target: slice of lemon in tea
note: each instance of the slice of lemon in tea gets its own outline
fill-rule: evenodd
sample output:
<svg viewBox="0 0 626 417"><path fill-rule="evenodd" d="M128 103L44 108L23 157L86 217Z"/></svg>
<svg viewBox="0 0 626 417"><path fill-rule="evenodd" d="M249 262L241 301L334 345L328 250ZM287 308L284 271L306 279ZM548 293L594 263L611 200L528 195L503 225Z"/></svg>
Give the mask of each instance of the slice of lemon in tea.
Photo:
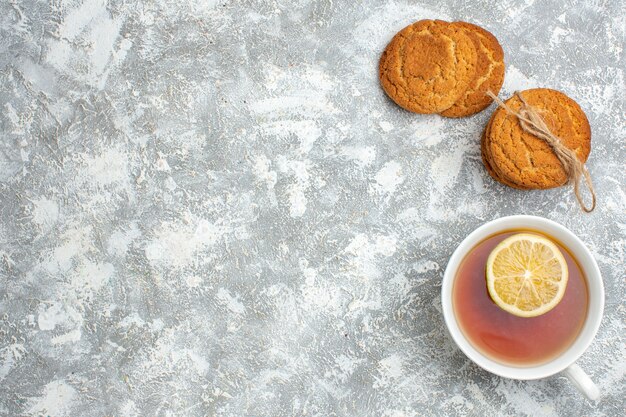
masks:
<svg viewBox="0 0 626 417"><path fill-rule="evenodd" d="M520 233L508 237L495 247L488 258L486 268L486 278L489 294L493 301L502 309L516 316L523 317L535 317L546 313L554 308L560 302L564 295L568 279L568 269L566 261L558 247L550 240L543 236L526 233Z"/></svg>

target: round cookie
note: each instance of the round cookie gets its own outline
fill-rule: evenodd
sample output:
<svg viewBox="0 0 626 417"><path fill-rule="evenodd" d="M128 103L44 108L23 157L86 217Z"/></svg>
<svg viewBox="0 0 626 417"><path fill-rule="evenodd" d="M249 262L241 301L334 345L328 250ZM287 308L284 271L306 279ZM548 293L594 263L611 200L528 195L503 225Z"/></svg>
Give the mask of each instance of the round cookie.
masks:
<svg viewBox="0 0 626 417"><path fill-rule="evenodd" d="M379 65L379 75L382 86L389 97L400 106L412 112L428 114L440 112L450 107L466 90L474 76L477 57L475 46L462 28L439 20L421 20L405 28L396 34L382 54Z"/></svg>
<svg viewBox="0 0 626 417"><path fill-rule="evenodd" d="M523 130L516 116L509 114L504 108L498 108L494 114L485 141L485 152L491 163L491 167L500 178L521 187L532 189L547 189L564 185L568 180L562 165L548 144L543 140ZM522 91L521 94L528 104L539 111L552 133L561 139L565 146L575 151L580 161L585 162L590 152L591 142L591 133L590 126L585 114L577 103L559 91L541 88ZM519 110L523 104L517 96L513 96L505 102L512 110Z"/></svg>
<svg viewBox="0 0 626 417"><path fill-rule="evenodd" d="M465 22L454 22L450 25L461 27L472 40L477 51L477 62L475 75L468 88L454 104L449 108L441 112L440 114L447 117L455 118L468 116L480 112L490 105L494 101L485 93L490 90L497 95L503 83L505 70L503 50L498 41L490 32L476 25Z"/></svg>

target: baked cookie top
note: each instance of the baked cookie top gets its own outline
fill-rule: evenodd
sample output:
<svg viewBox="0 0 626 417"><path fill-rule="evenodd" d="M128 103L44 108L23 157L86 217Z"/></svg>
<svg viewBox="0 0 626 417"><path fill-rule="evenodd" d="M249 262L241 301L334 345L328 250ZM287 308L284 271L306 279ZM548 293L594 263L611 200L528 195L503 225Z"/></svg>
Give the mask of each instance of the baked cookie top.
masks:
<svg viewBox="0 0 626 417"><path fill-rule="evenodd" d="M561 163L547 142L523 130L516 116L508 113L504 108L498 108L495 113L488 129L485 144L492 168L504 179L525 188L542 189L557 187L565 184L568 179ZM527 103L538 111L553 134L560 138L564 145L575 152L583 164L587 160L591 147L591 130L586 115L575 101L559 91L543 88L524 90L521 94ZM516 95L504 102L514 110L519 110L522 105L521 101Z"/></svg>
<svg viewBox="0 0 626 417"><path fill-rule="evenodd" d="M379 65L379 76L383 88L392 100L405 109L418 113L438 113L450 107L466 90L473 78L476 69L477 53L474 44L463 28L438 20L421 20L405 28L395 35L382 54Z"/></svg>
<svg viewBox="0 0 626 417"><path fill-rule="evenodd" d="M501 183L510 187L518 189L527 190L527 187L523 187L508 180L500 175L492 165L491 159L487 152L486 139L488 137L492 118L486 126L481 136L481 155L483 163L489 175L495 180Z"/></svg>
<svg viewBox="0 0 626 417"><path fill-rule="evenodd" d="M451 107L439 113L447 117L463 117L478 113L490 105L493 100L485 94L489 89L497 96L503 83L505 70L503 49L496 38L488 31L476 25L465 22L454 22L450 25L462 28L472 40L477 51L477 62L475 74L467 89Z"/></svg>

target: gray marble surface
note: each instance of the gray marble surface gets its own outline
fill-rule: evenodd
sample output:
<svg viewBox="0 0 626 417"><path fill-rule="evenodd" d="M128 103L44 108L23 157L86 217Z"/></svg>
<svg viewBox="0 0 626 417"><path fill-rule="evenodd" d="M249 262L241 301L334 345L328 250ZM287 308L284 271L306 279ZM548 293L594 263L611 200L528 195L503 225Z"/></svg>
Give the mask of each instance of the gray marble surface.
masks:
<svg viewBox="0 0 626 417"><path fill-rule="evenodd" d="M624 3L618 0L577 3L505 0L474 2L436 1L203 1L1 0L0 9L0 416L419 416L440 415L619 416L626 410L625 264L626 252L626 168L624 84ZM445 331L440 308L440 282L448 257L466 234L489 219L520 213L541 215L566 225L587 243L601 267L607 292L605 316L597 338L580 362L603 391L598 403L587 402L563 376L528 382L501 379L477 368L455 347ZM499 37L506 53L507 73L501 96L536 85L561 89L578 101L589 116L594 134L589 166L598 192L598 208L590 215L581 214L569 188L524 193L499 185L489 178L480 160L479 135L494 107L472 117L456 121L404 112L386 98L377 81L377 61L383 48L397 30L420 18L461 19L483 25Z"/></svg>

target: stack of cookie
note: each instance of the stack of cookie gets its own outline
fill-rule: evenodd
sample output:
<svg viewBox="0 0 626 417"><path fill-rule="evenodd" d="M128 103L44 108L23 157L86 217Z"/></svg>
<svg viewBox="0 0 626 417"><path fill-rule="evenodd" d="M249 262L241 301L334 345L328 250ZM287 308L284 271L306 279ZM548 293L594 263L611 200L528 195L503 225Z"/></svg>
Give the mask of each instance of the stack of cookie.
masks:
<svg viewBox="0 0 626 417"><path fill-rule="evenodd" d="M568 176L564 169L563 165L547 142L523 129L517 116L500 107L493 114L482 135L481 149L484 165L491 176L496 180L508 186L520 189L547 189L564 185L568 180ZM551 132L560 139L561 143L574 152L580 161L584 163L588 158L591 147L591 129L585 114L576 102L561 92L545 88L537 88L520 92L521 99L517 95L503 102L511 111L518 112L523 105L522 99L539 113Z"/></svg>
<svg viewBox="0 0 626 417"><path fill-rule="evenodd" d="M480 27L466 22L455 22L451 23L439 20L421 20L405 28L396 34L383 53L379 65L379 74L382 86L391 99L403 108L413 112L426 114L437 113L447 117L462 117L474 114L486 108L493 100L485 94L488 90L497 95L503 83L505 69L503 51L498 41L491 33Z"/></svg>

